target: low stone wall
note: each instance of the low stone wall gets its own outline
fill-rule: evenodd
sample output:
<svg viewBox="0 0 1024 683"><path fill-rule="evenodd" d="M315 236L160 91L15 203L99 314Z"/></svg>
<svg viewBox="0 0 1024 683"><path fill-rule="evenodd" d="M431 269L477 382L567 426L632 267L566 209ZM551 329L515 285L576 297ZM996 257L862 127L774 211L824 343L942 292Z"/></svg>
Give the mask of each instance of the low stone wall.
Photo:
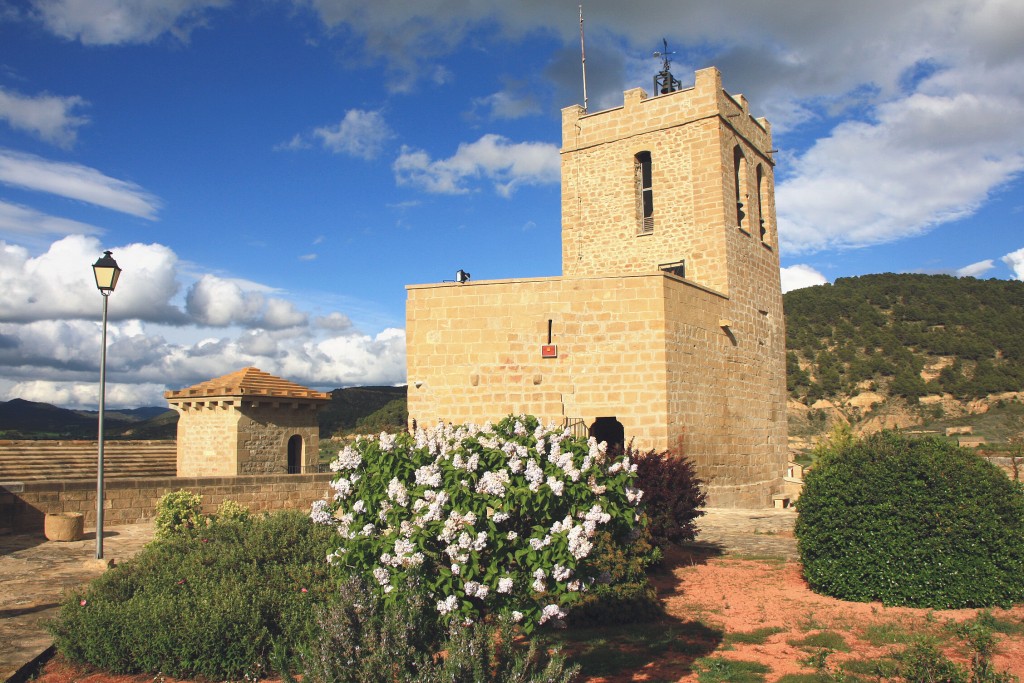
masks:
<svg viewBox="0 0 1024 683"><path fill-rule="evenodd" d="M221 477L171 477L112 479L104 482L104 528L143 521L154 517L156 504L164 494L182 489L202 494L204 513L213 513L225 499L233 500L256 512L290 509L308 509L312 502L327 495L332 473L316 474L268 475ZM46 513L79 512L85 516L86 530L95 530L96 504L96 481L46 481L42 482L0 482L0 527L15 533L42 532Z"/></svg>

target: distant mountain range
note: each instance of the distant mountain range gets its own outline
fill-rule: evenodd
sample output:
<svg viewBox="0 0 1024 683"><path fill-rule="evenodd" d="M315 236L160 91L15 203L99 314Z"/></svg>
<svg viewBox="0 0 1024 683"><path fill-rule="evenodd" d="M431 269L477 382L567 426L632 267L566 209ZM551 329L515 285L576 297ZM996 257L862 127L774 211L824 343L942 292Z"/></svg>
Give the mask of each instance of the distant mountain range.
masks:
<svg viewBox="0 0 1024 683"><path fill-rule="evenodd" d="M376 432L404 427L406 387L379 387L358 387L337 389L331 392L332 401L319 412L320 432L322 437L355 431ZM0 439L56 439L93 440L97 439L98 411L73 410L21 399L13 399L6 402L0 402ZM142 407L133 409L106 410L104 419L105 439L163 440L176 438L178 414L165 407Z"/></svg>

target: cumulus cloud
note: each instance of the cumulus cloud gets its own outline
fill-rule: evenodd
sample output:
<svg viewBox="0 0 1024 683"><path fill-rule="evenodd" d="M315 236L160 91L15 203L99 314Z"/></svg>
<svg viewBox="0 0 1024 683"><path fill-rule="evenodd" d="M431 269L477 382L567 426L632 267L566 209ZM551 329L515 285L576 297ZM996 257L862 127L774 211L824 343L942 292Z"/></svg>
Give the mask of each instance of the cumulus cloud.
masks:
<svg viewBox="0 0 1024 683"><path fill-rule="evenodd" d="M53 243L46 252L33 258L25 247L0 242L0 286L6 295L0 299L0 322L27 322L57 319L95 319L101 306L91 265L104 252L97 238L73 234ZM155 322L182 323L183 315L169 303L177 291L176 270L176 257L170 249L161 245L132 244L118 249L114 256L123 271L116 291L111 295L110 312L111 319L135 318Z"/></svg>
<svg viewBox="0 0 1024 683"><path fill-rule="evenodd" d="M985 260L970 264L959 269L954 273L960 277L979 277L994 268L994 261L991 259L985 259Z"/></svg>
<svg viewBox="0 0 1024 683"><path fill-rule="evenodd" d="M72 163L51 161L34 155L0 149L0 183L30 190L49 193L154 221L161 202L153 195L134 183L109 177L95 169Z"/></svg>
<svg viewBox="0 0 1024 683"><path fill-rule="evenodd" d="M1018 145L1008 144L1006 133L1024 118L1024 98L1017 100L1006 95L962 93L917 94L878 106L876 122L847 122L836 127L830 136L818 140L811 149L791 163L791 175L777 186L780 242L788 253L809 252L831 247L863 247L921 233L939 224L972 214L992 190L1024 170L1024 139Z"/></svg>
<svg viewBox="0 0 1024 683"><path fill-rule="evenodd" d="M380 154L385 143L394 135L380 112L354 109L348 111L340 122L333 126L320 127L314 130L313 136L321 141L325 148L336 153L341 153L368 160L375 158Z"/></svg>
<svg viewBox="0 0 1024 683"><path fill-rule="evenodd" d="M62 97L48 95L26 96L0 87L0 120L5 120L13 129L25 131L43 140L65 148L71 146L75 141L78 128L88 123L89 119L73 112L85 105L85 101L78 96Z"/></svg>
<svg viewBox="0 0 1024 683"><path fill-rule="evenodd" d="M797 289L825 284L828 282L827 278L809 265L801 264L780 268L782 288L783 293Z"/></svg>
<svg viewBox="0 0 1024 683"><path fill-rule="evenodd" d="M1022 248L1004 255L1001 260L1009 266L1014 273L1014 279L1024 281L1024 246Z"/></svg>
<svg viewBox="0 0 1024 683"><path fill-rule="evenodd" d="M73 408L95 408L98 404L98 384L37 380L14 383L5 393L8 399L15 398ZM111 408L130 408L148 406L165 406L166 402L162 394L167 388L160 384L146 383L138 384L107 382L105 389L105 404Z"/></svg>
<svg viewBox="0 0 1024 683"><path fill-rule="evenodd" d="M292 303L282 299L266 297L263 292L243 288L241 282L206 274L193 284L186 296L186 310L200 324L216 327L237 326L281 329L303 325L307 322L307 316L295 309Z"/></svg>
<svg viewBox="0 0 1024 683"><path fill-rule="evenodd" d="M640 12L631 3L599 0L587 3L588 60L607 57L600 68L589 69L592 105L607 106L619 102L621 88L636 84L636 73L653 71L648 57L664 35L676 51L675 72L686 84L691 69L713 64L722 70L728 91L747 95L758 114L765 114L784 143L777 181L780 239L790 253L874 245L926 232L937 225L973 214L989 195L1024 171L1024 142L1018 122L1024 119L1024 85L1017 76L1024 67L1024 49L1019 37L1024 26L1024 4L1014 0L867 0L854 4L781 0L771 3L731 0L695 5L666 0L649 0ZM363 38L365 50L387 61L393 70L416 74L439 56L464 45L471 31L484 31L499 39L516 40L533 33L560 37L564 45L545 73L559 88L560 105L580 100L577 7L550 3L494 3L487 0L465 0L455 13L445 0L375 5L372 13L359 0L293 0L313 10L329 29L344 25ZM435 192L466 192L465 174L419 150L406 149L395 166L400 179ZM501 112L504 92L477 101L478 108ZM809 145L804 134L808 123L827 134ZM835 121L852 116L857 119L836 125Z"/></svg>
<svg viewBox="0 0 1024 683"><path fill-rule="evenodd" d="M560 162L558 146L546 143L532 142L514 143L501 135L487 134L475 142L462 144L451 158L434 160L424 151L404 147L400 155L393 164L396 180L399 184L415 186L432 193L447 194L461 194L469 191L466 185L469 180L482 177L490 180L497 192L503 196L510 196L520 184L558 183L560 176Z"/></svg>
<svg viewBox="0 0 1024 683"><path fill-rule="evenodd" d="M112 45L150 42L167 32L184 41L192 30L205 23L208 10L228 5L231 0L33 0L32 4L39 19L52 33L68 39L78 40L87 45Z"/></svg>

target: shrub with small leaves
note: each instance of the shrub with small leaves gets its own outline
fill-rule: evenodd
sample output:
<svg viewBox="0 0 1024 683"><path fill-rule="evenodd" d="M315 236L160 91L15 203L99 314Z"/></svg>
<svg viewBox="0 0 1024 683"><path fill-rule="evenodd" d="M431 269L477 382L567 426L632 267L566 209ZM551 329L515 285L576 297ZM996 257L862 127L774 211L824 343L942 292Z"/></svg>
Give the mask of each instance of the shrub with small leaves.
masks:
<svg viewBox="0 0 1024 683"><path fill-rule="evenodd" d="M704 483L697 475L692 460L670 452L651 451L644 453L633 451L632 446L627 450L630 457L637 465L637 487L644 491L643 508L647 517L652 543L663 550L669 543L681 543L693 541L697 535L696 520L703 515L706 498Z"/></svg>
<svg viewBox="0 0 1024 683"><path fill-rule="evenodd" d="M459 624L443 625L423 585L411 577L400 589L406 600L386 603L357 576L345 580L334 604L322 610L317 620L318 638L301 656L305 683L446 683L452 681L472 681L476 683L569 683L576 678L579 668L568 664L558 651L549 654L532 642L528 646L512 636L514 629L506 623L506 632L493 622L477 622L468 626Z"/></svg>
<svg viewBox="0 0 1024 683"><path fill-rule="evenodd" d="M220 505L217 510L215 518L217 522L226 522L230 521L239 522L243 522L250 519L250 511L247 507L229 499L225 499Z"/></svg>
<svg viewBox="0 0 1024 683"><path fill-rule="evenodd" d="M405 597L395 587L411 575L429 577L427 588L444 620L462 622L500 613L518 622L527 633L538 626L562 623L567 612L597 577L591 554L598 531L608 531L615 539L626 538L639 519L637 508L643 493L634 486L636 466L626 454L608 452L606 444L575 437L563 427L543 427L534 416L509 417L494 425L440 425L429 430L359 439L344 449L330 466L335 472L333 501L315 501L311 515L315 521L338 528L338 547L330 560L364 577L386 601L402 601Z"/></svg>
<svg viewBox="0 0 1024 683"><path fill-rule="evenodd" d="M312 640L316 610L332 597L336 580L324 561L333 535L329 528L313 524L302 512L290 511L254 518L246 523L219 523L167 535L148 544L139 554L108 571L85 588L69 592L49 629L59 653L71 661L88 663L115 673L162 673L179 678L203 677L209 680L241 680L244 676L267 673L271 667L297 658L297 649Z"/></svg>
<svg viewBox="0 0 1024 683"><path fill-rule="evenodd" d="M155 529L157 537L164 537L195 528L206 522L202 512L202 495L184 490L166 493L159 501L156 507Z"/></svg>
<svg viewBox="0 0 1024 683"><path fill-rule="evenodd" d="M958 608L1013 604L1024 600L1024 490L996 467L971 452L940 438L913 439L887 430L859 440L843 440L823 454L808 475L799 501L796 533L805 576L813 590L842 599L935 608Z"/></svg>

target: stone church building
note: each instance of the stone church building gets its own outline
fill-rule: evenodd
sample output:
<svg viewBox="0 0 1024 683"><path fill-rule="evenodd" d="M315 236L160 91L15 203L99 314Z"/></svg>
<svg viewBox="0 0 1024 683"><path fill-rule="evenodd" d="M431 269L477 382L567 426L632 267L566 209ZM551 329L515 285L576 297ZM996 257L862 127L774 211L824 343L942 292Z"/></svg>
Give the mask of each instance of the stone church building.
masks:
<svg viewBox="0 0 1024 683"><path fill-rule="evenodd" d="M717 68L698 70L693 88L670 88L653 98L640 89L625 91L623 107L591 113L576 105L563 110L561 162L562 276L407 286L408 415L420 424L496 420L508 414L532 413L545 422L563 423L615 444L632 442L640 449L670 450L690 457L709 486L709 505L732 507L768 507L781 485L787 462L785 342L774 198L771 129L766 119L751 117L745 97L725 92Z"/></svg>

